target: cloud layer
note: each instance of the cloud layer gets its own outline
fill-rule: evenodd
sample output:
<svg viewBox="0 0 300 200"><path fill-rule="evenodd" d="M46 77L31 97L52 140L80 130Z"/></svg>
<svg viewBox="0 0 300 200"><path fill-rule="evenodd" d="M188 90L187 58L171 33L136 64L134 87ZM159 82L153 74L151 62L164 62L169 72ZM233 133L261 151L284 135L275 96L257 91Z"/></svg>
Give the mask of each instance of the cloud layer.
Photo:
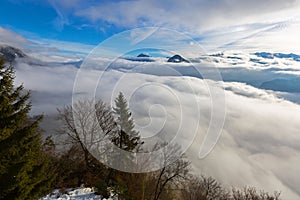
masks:
<svg viewBox="0 0 300 200"><path fill-rule="evenodd" d="M196 173L209 175L214 177L229 187L234 186L241 187L245 185L257 186L268 191L278 190L282 192L282 198L294 200L300 198L300 191L298 187L300 178L298 174L300 167L300 150L299 146L300 140L299 129L300 105L278 98L274 92L258 89L243 83L231 82L218 82L189 77L145 74L141 71L137 71L139 63L135 63L135 68L127 67L127 71L123 72L125 61L115 63L114 68L104 73L96 67L81 71L85 78L80 83L76 95L85 98L93 96L87 89L97 83L97 90L96 95L110 104L118 92L122 91L126 95L138 129L142 133L144 140L153 141L154 134L167 141L171 141L178 133L176 141L185 146L193 142L187 153L192 162ZM25 63L19 63L17 67L16 84L24 82L26 88L33 90L33 113L37 114L43 112L50 115L55 114L56 108L71 103L73 86L78 68L71 65L43 66L31 66ZM210 91L206 84L211 84L218 92L214 94L221 95L224 87L226 100L226 118L220 139L215 147L208 156L203 159L199 159L199 150L209 128L212 108ZM95 62L105 65L105 60ZM191 140L195 133L197 133L196 138ZM165 64L159 64L161 68Z"/></svg>

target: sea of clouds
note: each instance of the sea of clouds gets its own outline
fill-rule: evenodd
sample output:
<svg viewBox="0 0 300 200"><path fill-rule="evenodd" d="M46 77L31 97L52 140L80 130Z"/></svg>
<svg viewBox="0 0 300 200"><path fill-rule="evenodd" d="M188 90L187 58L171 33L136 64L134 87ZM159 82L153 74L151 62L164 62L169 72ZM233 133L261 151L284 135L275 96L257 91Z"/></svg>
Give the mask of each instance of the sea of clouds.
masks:
<svg viewBox="0 0 300 200"><path fill-rule="evenodd" d="M71 64L32 65L20 60L16 65L16 84L24 83L25 88L32 91L33 114L44 113L49 119L57 114L56 108L72 104L72 97L89 98L95 96L102 99L113 107L113 101L119 91L123 92L128 100L136 125L145 141L151 141L154 135L163 135L164 140L169 141L175 138L184 147L189 147L186 153L191 160L195 173L214 177L228 187L234 186L241 187L245 185L254 186L270 191L277 190L282 192L282 197L288 199L298 199L300 195L299 183L300 157L300 132L300 105L284 98L274 91L260 89L239 80L234 82L229 80L237 76L251 82L252 77L257 78L254 74L259 74L261 71L247 69L234 70L219 68L226 81L202 79L198 72L202 70L209 70L205 63L198 64L197 73L194 77L192 71L186 75L182 75L183 69L190 67L185 64L168 64L164 62L148 63L133 62L122 59L115 61L111 64L111 60L98 58L90 66L83 69ZM212 145L217 141L213 149L204 157L199 156L201 146L205 140ZM43 125L49 134L55 132L55 121ZM279 74L266 72L265 76L274 78ZM212 115L222 116L212 122ZM221 134L218 139L219 125L222 125ZM243 74L243 70L251 72Z"/></svg>

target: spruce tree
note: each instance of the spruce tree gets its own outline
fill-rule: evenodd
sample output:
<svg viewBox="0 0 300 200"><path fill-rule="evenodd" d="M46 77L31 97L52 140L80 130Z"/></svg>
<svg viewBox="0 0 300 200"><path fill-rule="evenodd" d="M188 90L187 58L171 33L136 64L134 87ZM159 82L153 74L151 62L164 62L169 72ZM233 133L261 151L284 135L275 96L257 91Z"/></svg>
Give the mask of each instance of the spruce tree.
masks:
<svg viewBox="0 0 300 200"><path fill-rule="evenodd" d="M115 107L113 107L113 112L115 116L116 123L118 131L114 134L112 138L112 142L121 149L127 151L136 152L140 151L143 143L140 138L138 131L134 130L134 122L129 109L128 104L122 92L120 92L118 96L115 100ZM117 193L120 199L135 199L130 192L130 186L128 185L128 181L132 175L132 174L119 171L110 168L107 177L106 184L114 189ZM124 168L130 168L134 162L134 158L131 154L124 158L122 153L118 152L111 152L114 154L113 165Z"/></svg>
<svg viewBox="0 0 300 200"><path fill-rule="evenodd" d="M37 199L49 191L51 182L55 177L48 172L48 161L42 149L42 142L40 133L38 127L41 116L34 119L28 117L28 114L31 108L31 104L27 102L30 96L29 92L25 92L22 85L15 88L13 84L14 78L14 73L12 65L7 67L5 65L4 59L0 59L0 199Z"/></svg>
<svg viewBox="0 0 300 200"><path fill-rule="evenodd" d="M113 142L121 148L121 149L129 151L138 151L141 146L143 143L140 139L139 132L137 132L134 128L134 123L133 119L129 110L128 104L122 92L120 92L118 96L115 100L115 106L113 109L114 114L115 114L117 119L116 120L119 127L119 131L118 136L113 139Z"/></svg>

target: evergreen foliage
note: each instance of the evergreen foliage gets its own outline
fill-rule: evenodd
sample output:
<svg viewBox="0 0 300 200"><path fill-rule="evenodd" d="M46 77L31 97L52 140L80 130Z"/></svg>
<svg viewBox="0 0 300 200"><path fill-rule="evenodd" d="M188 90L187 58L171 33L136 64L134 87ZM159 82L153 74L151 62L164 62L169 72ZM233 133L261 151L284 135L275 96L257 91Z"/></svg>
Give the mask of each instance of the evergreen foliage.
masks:
<svg viewBox="0 0 300 200"><path fill-rule="evenodd" d="M22 85L15 88L13 84L14 78L14 72L12 66L5 67L5 61L1 58L0 63L0 147L0 199L36 199L50 190L51 182L54 178L48 171L48 167L49 163L47 157L43 151L41 136L38 128L39 122L42 117L38 117L35 119L31 119L27 116L31 108L31 104L27 102L30 96L29 92L25 92Z"/></svg>
<svg viewBox="0 0 300 200"><path fill-rule="evenodd" d="M113 109L114 114L115 114L117 119L116 120L119 127L119 131L118 136L113 139L114 144L120 147L121 149L129 151L138 151L141 146L143 143L140 139L139 132L137 132L134 128L134 123L133 119L129 110L128 104L122 92L120 92L118 96L115 100L115 106Z"/></svg>

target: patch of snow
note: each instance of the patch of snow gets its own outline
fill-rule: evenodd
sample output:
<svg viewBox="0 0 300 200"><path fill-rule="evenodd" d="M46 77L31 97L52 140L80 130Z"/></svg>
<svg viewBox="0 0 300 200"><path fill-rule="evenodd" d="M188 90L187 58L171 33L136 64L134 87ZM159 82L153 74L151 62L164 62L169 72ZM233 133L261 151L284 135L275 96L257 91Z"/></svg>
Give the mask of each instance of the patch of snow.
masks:
<svg viewBox="0 0 300 200"><path fill-rule="evenodd" d="M116 200L119 198L115 197L111 197L107 199L106 198L102 198L101 195L96 195L94 189L95 188L85 187L82 187L74 189L70 188L69 188L64 191L66 191L63 195L59 189L57 189L53 190L53 192L44 197L40 198L40 200Z"/></svg>

